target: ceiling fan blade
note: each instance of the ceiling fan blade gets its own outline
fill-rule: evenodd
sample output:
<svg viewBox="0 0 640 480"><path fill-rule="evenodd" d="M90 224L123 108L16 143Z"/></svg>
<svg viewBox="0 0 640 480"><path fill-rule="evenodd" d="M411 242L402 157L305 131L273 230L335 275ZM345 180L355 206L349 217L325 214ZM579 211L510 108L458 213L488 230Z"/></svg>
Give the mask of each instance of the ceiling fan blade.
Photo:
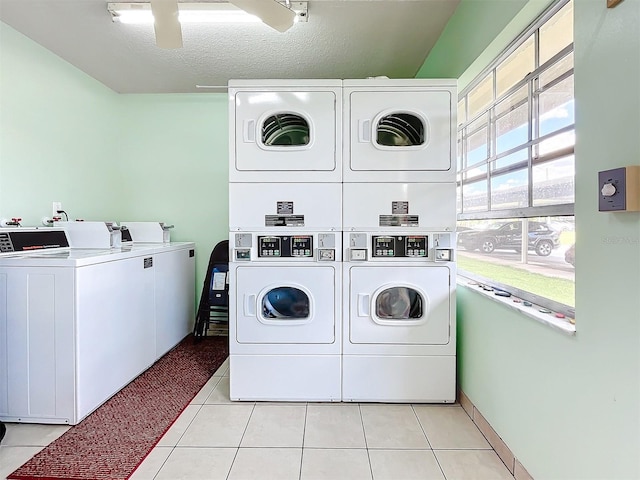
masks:
<svg viewBox="0 0 640 480"><path fill-rule="evenodd" d="M295 12L276 0L229 0L230 3L250 14L254 15L260 18L262 22L280 32L284 32L290 28L293 24L296 16Z"/></svg>
<svg viewBox="0 0 640 480"><path fill-rule="evenodd" d="M154 19L154 26L157 46L161 48L170 49L182 48L183 47L181 26L178 19L178 4L177 0L151 0L151 8Z"/></svg>

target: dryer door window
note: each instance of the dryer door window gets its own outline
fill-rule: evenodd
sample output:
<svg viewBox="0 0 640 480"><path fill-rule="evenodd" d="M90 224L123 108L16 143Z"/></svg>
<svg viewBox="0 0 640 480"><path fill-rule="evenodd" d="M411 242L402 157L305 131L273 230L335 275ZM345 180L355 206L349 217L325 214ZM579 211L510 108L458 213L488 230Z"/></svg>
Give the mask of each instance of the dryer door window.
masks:
<svg viewBox="0 0 640 480"><path fill-rule="evenodd" d="M414 320L422 318L425 314L424 309L425 301L421 294L413 288L407 287L391 287L380 292L375 299L375 314L379 319L388 320Z"/></svg>
<svg viewBox="0 0 640 480"><path fill-rule="evenodd" d="M267 292L262 298L262 316L266 319L302 320L310 317L310 300L308 295L301 290L294 287L277 287Z"/></svg>
<svg viewBox="0 0 640 480"><path fill-rule="evenodd" d="M270 116L264 121L261 128L262 138L262 143L268 147L295 147L308 145L310 140L310 130L309 123L301 116L294 113L279 113Z"/></svg>
<svg viewBox="0 0 640 480"><path fill-rule="evenodd" d="M393 113L382 117L378 122L376 126L376 137L378 145L386 147L406 147L419 146L424 144L426 140L426 128L422 119L415 115L410 113Z"/></svg>

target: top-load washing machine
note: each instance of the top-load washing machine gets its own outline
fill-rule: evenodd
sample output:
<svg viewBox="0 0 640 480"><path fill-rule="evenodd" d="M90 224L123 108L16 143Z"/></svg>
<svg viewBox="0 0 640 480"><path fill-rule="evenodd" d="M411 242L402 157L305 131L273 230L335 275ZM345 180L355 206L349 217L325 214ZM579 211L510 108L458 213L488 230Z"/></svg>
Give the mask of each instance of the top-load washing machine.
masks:
<svg viewBox="0 0 640 480"><path fill-rule="evenodd" d="M35 230L0 231L0 297L12 300L0 303L0 397L0 418L5 421L76 424L155 361L153 302L153 268L145 268L150 252L123 252L116 248L98 249L70 248L66 231L55 227Z"/></svg>
<svg viewBox="0 0 640 480"><path fill-rule="evenodd" d="M170 231L175 226L162 222L143 221L139 222L122 222L121 226L123 251L147 250L153 253L153 269L155 273L155 312L156 324L155 333L156 357L160 357L174 347L193 330L195 318L195 306L193 300L195 296L195 242L171 242Z"/></svg>
<svg viewBox="0 0 640 480"><path fill-rule="evenodd" d="M457 80L445 79L400 79L373 78L369 79L343 81L344 119L343 182L455 182L457 88Z"/></svg>
<svg viewBox="0 0 640 480"><path fill-rule="evenodd" d="M230 182L340 182L342 175L342 80L231 80L228 85L229 89Z"/></svg>
<svg viewBox="0 0 640 480"><path fill-rule="evenodd" d="M118 248L110 247L113 231L103 222L74 222L73 228L48 227L36 229L0 229L0 298L12 300L0 303L0 394L0 420L23 422L76 424L143 371L190 332L194 314L195 249L193 243L145 245ZM103 245L107 248L82 248L83 244Z"/></svg>

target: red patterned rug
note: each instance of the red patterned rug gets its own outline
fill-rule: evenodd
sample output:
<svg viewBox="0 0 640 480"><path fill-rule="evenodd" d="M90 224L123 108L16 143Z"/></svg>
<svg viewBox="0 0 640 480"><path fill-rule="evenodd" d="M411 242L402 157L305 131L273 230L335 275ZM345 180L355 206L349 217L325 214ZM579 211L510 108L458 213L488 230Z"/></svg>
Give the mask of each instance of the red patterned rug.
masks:
<svg viewBox="0 0 640 480"><path fill-rule="evenodd" d="M196 343L191 335L81 422L68 431L7 477L8 479L35 480L127 480L202 387L228 356L228 337L205 337Z"/></svg>

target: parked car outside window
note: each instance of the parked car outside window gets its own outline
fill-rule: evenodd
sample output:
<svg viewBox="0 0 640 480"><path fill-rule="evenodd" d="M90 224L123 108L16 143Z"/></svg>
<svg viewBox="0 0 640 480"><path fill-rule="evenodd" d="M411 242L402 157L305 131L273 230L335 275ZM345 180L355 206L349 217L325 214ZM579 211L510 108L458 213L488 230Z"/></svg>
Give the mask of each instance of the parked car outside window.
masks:
<svg viewBox="0 0 640 480"><path fill-rule="evenodd" d="M458 232L458 246L468 250L479 250L484 253L491 254L495 249L521 251L522 239L522 221L512 221L493 224L486 229L480 230L472 229ZM560 245L559 238L561 232L542 222L534 221L528 221L528 249L540 256L547 256Z"/></svg>
<svg viewBox="0 0 640 480"><path fill-rule="evenodd" d="M575 267L575 243L569 247L565 253L565 261Z"/></svg>

